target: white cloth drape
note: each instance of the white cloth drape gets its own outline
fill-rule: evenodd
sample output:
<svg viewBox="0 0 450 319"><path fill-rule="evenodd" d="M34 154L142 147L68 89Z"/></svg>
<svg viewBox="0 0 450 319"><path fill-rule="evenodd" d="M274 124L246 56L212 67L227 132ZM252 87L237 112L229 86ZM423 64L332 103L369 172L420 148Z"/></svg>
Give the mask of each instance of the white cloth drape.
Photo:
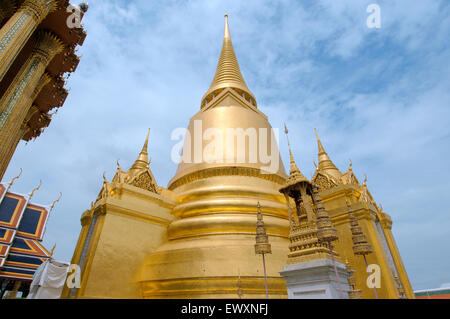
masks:
<svg viewBox="0 0 450 319"><path fill-rule="evenodd" d="M58 262L50 258L39 267L36 271L32 282L30 287L30 291L26 299L56 299L60 298L61 293L63 289L67 274L69 264L65 263Z"/></svg>

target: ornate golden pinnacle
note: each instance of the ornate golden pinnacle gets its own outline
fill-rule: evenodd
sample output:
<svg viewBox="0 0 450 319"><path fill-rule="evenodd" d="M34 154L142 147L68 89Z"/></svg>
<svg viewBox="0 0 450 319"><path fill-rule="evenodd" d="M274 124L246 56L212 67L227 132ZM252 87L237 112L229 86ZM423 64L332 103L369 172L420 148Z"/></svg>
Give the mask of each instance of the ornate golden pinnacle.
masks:
<svg viewBox="0 0 450 319"><path fill-rule="evenodd" d="M223 44L215 75L208 90L202 98L201 104L203 108L205 101L211 101L212 98L222 90L226 88L232 88L236 90L241 94L242 93L255 103L249 102L255 106L256 106L256 100L253 94L249 89L241 73L231 40L230 31L228 24L228 15L225 15L225 26Z"/></svg>
<svg viewBox="0 0 450 319"><path fill-rule="evenodd" d="M257 208L257 219L256 236L255 253L258 254L270 254L271 252L271 244L269 243L268 236L266 233L266 229L264 225L263 217L261 212L261 208L259 203L258 201Z"/></svg>
<svg viewBox="0 0 450 319"><path fill-rule="evenodd" d="M352 299L362 299L362 292L361 290L357 290L355 289L356 285L356 281L353 275L355 271L351 269L350 265L348 261L346 261L346 270L348 274L348 283L351 288L352 289L348 291L349 298Z"/></svg>
<svg viewBox="0 0 450 319"><path fill-rule="evenodd" d="M337 231L334 227L332 221L327 212L323 204L317 188L314 184L312 187L312 193L316 214L317 235L319 242L330 242L334 241L338 239Z"/></svg>
<svg viewBox="0 0 450 319"><path fill-rule="evenodd" d="M298 193L299 189L303 189L304 191L303 193L309 192L310 184L309 180L302 174L295 162L292 152L289 139L287 126L284 123L286 138L287 136L287 141L289 149L290 159L290 173L286 182L284 186L280 190L280 192L285 193L294 198L295 198L294 193Z"/></svg>
<svg viewBox="0 0 450 319"><path fill-rule="evenodd" d="M362 228L360 227L358 222L356 218L351 210L350 204L346 201L349 213L348 213L350 220L351 231L352 233L353 247L352 247L355 255L366 255L372 253L372 248L370 244L368 243L365 235L362 231Z"/></svg>

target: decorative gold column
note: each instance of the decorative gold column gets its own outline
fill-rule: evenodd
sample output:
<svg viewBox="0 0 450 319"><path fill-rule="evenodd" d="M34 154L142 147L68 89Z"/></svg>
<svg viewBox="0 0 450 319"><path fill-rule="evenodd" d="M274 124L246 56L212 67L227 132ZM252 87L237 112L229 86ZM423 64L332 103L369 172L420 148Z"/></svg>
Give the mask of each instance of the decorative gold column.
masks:
<svg viewBox="0 0 450 319"><path fill-rule="evenodd" d="M12 156L8 156L12 150L14 151L17 144L21 126L35 98L40 91L50 80L50 76L44 73L47 66L56 54L62 51L63 45L61 41L50 32L40 32L37 36L37 42L31 55L15 77L12 83L0 101L0 181L4 174Z"/></svg>
<svg viewBox="0 0 450 319"><path fill-rule="evenodd" d="M39 112L39 111L38 107L34 105L29 110L23 123L20 127L20 129L17 134L11 134L12 138L9 149L5 155L4 158L4 162L8 164L11 160L20 141L30 128L28 125L28 122L35 113Z"/></svg>
<svg viewBox="0 0 450 319"><path fill-rule="evenodd" d="M29 39L37 27L50 12L56 9L57 5L56 0L25 0L18 10L0 30L0 82L18 54Z"/></svg>

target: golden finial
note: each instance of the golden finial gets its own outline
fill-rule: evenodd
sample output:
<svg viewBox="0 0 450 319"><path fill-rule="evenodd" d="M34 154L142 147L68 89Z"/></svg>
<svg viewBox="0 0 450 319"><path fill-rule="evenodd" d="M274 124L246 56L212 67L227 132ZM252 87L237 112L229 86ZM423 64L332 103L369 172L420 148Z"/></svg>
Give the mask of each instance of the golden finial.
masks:
<svg viewBox="0 0 450 319"><path fill-rule="evenodd" d="M233 47L230 34L230 30L228 24L228 15L225 15L225 24L223 44L216 70L216 72L212 82L208 90L202 98L201 105L205 107L205 100L210 101L219 91L225 88L233 88L245 93L245 95L251 99L253 105L256 106L256 100L254 96L248 88L242 75L239 66Z"/></svg>
<svg viewBox="0 0 450 319"><path fill-rule="evenodd" d="M318 135L317 129L315 128L314 127L315 132L318 145L319 150L319 154L322 153L326 153L324 149L320 139Z"/></svg>
<svg viewBox="0 0 450 319"><path fill-rule="evenodd" d="M50 210L51 212L57 202L59 202L62 196L62 192L60 192L60 194L58 198L58 199L55 200L50 207Z"/></svg>
<svg viewBox="0 0 450 319"><path fill-rule="evenodd" d="M292 167L293 162L294 164L295 166L295 163L291 149L290 141L289 138L288 134L289 132L287 127L285 123L284 122L285 134L287 139L288 145L290 155L291 169Z"/></svg>
<svg viewBox="0 0 450 319"><path fill-rule="evenodd" d="M116 162L117 168L119 170L121 170L121 165L120 167L119 158Z"/></svg>
<svg viewBox="0 0 450 319"><path fill-rule="evenodd" d="M145 169L149 167L149 162L148 149L148 145L150 130L150 128L149 128L147 136L141 151L136 160L131 168L133 171L133 169L137 170L141 169Z"/></svg>
<svg viewBox="0 0 450 319"><path fill-rule="evenodd" d="M103 177L104 183L108 183L108 182L105 176L106 172L103 172Z"/></svg>
<svg viewBox="0 0 450 319"><path fill-rule="evenodd" d="M54 251L56 247L56 243L55 243L50 252L50 256L53 256Z"/></svg>
<svg viewBox="0 0 450 319"><path fill-rule="evenodd" d="M351 171L352 169L352 161L350 158L349 163L349 165L348 170Z"/></svg>
<svg viewBox="0 0 450 319"><path fill-rule="evenodd" d="M29 198L30 201L33 196L35 191L39 190L42 184L42 183L41 179L40 182L38 186L34 189L33 190L30 195Z"/></svg>
<svg viewBox="0 0 450 319"><path fill-rule="evenodd" d="M23 171L21 167L20 169L20 171L19 175L18 175L12 179L8 186L7 191L12 187L16 179L17 181L18 177L19 179Z"/></svg>
<svg viewBox="0 0 450 319"><path fill-rule="evenodd" d="M327 172L330 175L336 179L339 180L342 174L341 173L334 164L326 152L319 137L318 133L316 128L314 128L317 140L318 146L318 164L319 170Z"/></svg>
<svg viewBox="0 0 450 319"><path fill-rule="evenodd" d="M364 178L363 186L366 186L367 184L367 175L365 175L365 180Z"/></svg>
<svg viewBox="0 0 450 319"><path fill-rule="evenodd" d="M290 142L288 134L289 133L286 123L284 123L284 131L286 136L289 149L289 150L291 157L291 162L293 158L291 150Z"/></svg>
<svg viewBox="0 0 450 319"><path fill-rule="evenodd" d="M289 132L287 127L284 123L286 137L287 137L288 144L290 156L290 172L287 182L286 180L286 185L293 185L300 182L305 182L309 183L308 179L301 173L298 167L295 162L292 152L288 135Z"/></svg>
<svg viewBox="0 0 450 319"><path fill-rule="evenodd" d="M315 161L313 161L313 163L315 167L316 170L318 170L318 167Z"/></svg>
<svg viewBox="0 0 450 319"><path fill-rule="evenodd" d="M226 14L224 15L225 19L225 25L224 34L224 38L231 38L229 30L228 19L228 14Z"/></svg>
<svg viewBox="0 0 450 319"><path fill-rule="evenodd" d="M146 139L142 149L142 152L148 152L148 144L151 127L150 129L149 127Z"/></svg>

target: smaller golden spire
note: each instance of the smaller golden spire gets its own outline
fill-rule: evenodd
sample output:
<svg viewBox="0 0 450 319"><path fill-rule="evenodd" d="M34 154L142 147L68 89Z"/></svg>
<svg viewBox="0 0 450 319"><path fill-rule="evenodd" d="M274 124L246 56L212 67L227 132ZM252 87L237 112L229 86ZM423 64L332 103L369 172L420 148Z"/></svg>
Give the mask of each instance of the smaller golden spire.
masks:
<svg viewBox="0 0 450 319"><path fill-rule="evenodd" d="M148 146L149 136L150 132L150 128L149 128L147 136L145 142L139 155L138 156L137 160L136 160L131 168L131 170L149 169L149 165Z"/></svg>
<svg viewBox="0 0 450 319"><path fill-rule="evenodd" d="M329 216L328 212L325 208L323 204L322 200L317 187L314 184L312 187L312 197L315 209L316 216L317 236L320 242L326 242L330 245L332 241L334 241L338 239L337 231L334 227L331 219Z"/></svg>
<svg viewBox="0 0 450 319"><path fill-rule="evenodd" d="M261 207L259 202L258 200L257 207L257 221L256 236L255 253L258 254L266 254L271 253L271 244L269 243L268 236L266 233L266 229L264 224L263 217L261 211Z"/></svg>
<svg viewBox="0 0 450 319"><path fill-rule="evenodd" d="M303 175L296 164L293 156L289 139L288 134L289 132L287 127L285 123L284 125L285 129L285 132L287 139L289 149L290 157L290 174L287 181L286 186L293 185L297 183L306 182L309 184L309 180Z"/></svg>
<svg viewBox="0 0 450 319"><path fill-rule="evenodd" d="M361 187L361 194L359 198L359 201L364 203L367 204L371 203L371 199L370 199L367 187L367 175L365 175L365 178L362 186Z"/></svg>
<svg viewBox="0 0 450 319"><path fill-rule="evenodd" d="M316 136L318 145L318 158L319 164L318 162L319 171L323 171L323 172L327 173L338 180L339 180L342 174L337 168L331 160L327 153L326 152L318 135L318 131L314 128Z"/></svg>
<svg viewBox="0 0 450 319"><path fill-rule="evenodd" d="M317 129L315 128L314 128L317 140L318 145L319 155L323 153L327 154L326 153L320 139L318 135Z"/></svg>
<svg viewBox="0 0 450 319"><path fill-rule="evenodd" d="M286 137L287 137L287 141L290 155L290 171L291 173L295 171L299 171L299 170L295 162L292 152L289 138L288 134L289 132L287 127L286 124L284 124Z"/></svg>
<svg viewBox="0 0 450 319"><path fill-rule="evenodd" d="M352 247L355 255L362 255L364 256L372 253L372 249L371 245L367 242L366 236L363 232L361 227L357 219L352 211L351 207L348 201L346 200L347 207L348 211L348 215L350 220L351 231L352 235L353 247Z"/></svg>

